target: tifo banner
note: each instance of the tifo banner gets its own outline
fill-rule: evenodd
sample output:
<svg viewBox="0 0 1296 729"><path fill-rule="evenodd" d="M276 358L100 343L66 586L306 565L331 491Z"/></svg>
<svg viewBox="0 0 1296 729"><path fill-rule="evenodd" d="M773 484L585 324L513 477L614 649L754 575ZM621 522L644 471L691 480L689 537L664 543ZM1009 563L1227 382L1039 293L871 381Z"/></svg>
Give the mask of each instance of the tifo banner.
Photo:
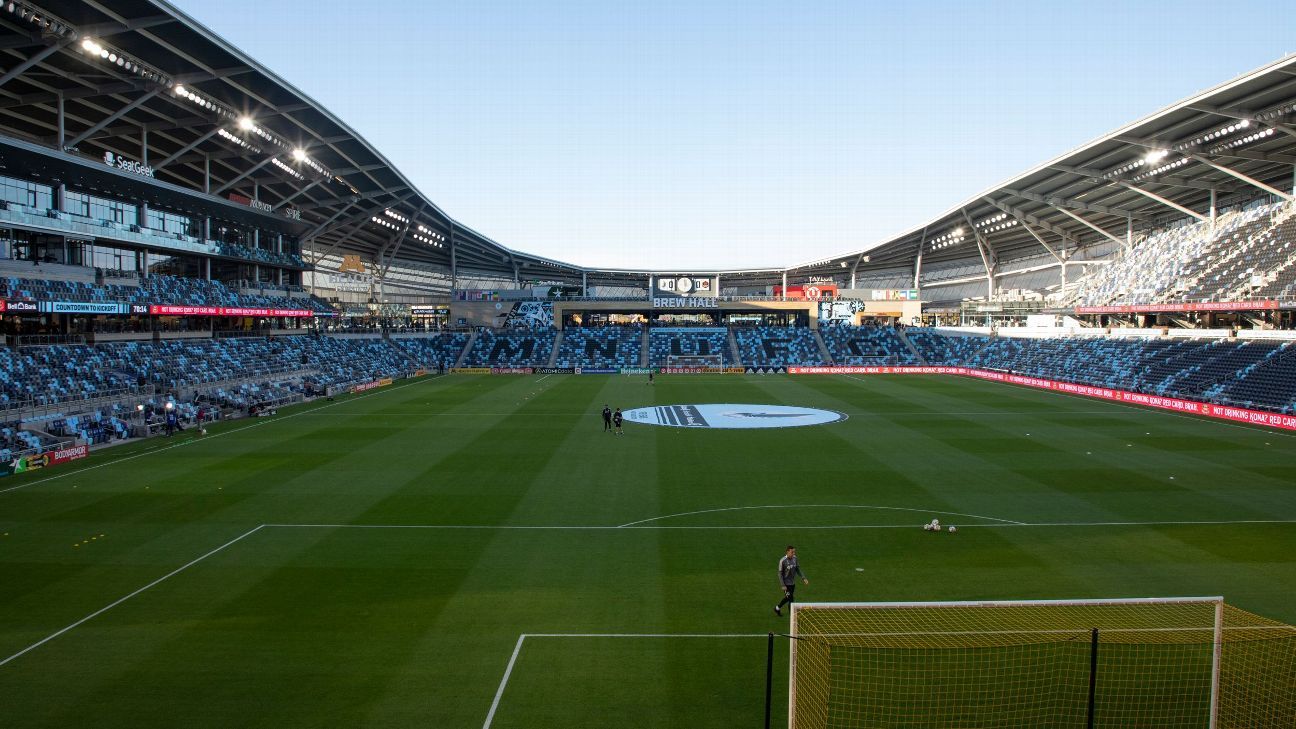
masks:
<svg viewBox="0 0 1296 729"><path fill-rule="evenodd" d="M1193 414L1224 420L1296 431L1296 416L1200 402L1088 385L1055 381L1049 379L994 371L957 367L939 367L900 366L896 367L789 367L790 374L952 374L1017 385L1153 408Z"/></svg>
<svg viewBox="0 0 1296 729"><path fill-rule="evenodd" d="M390 378L382 378L382 379L371 382L353 386L351 389L352 394L366 391L393 384L393 380Z"/></svg>
<svg viewBox="0 0 1296 729"><path fill-rule="evenodd" d="M170 316L224 316L247 317L255 316L266 317L288 317L301 318L314 316L314 311L298 309L274 309L231 307L192 306L160 305L150 305L149 313L153 315Z"/></svg>
<svg viewBox="0 0 1296 729"><path fill-rule="evenodd" d="M1280 308L1279 302L1272 300L1254 300L1252 301L1227 302L1165 303L1159 304L1133 305L1081 306L1075 308L1075 314L1131 313L1183 312L1272 310Z"/></svg>
<svg viewBox="0 0 1296 729"><path fill-rule="evenodd" d="M534 374L576 374L576 369L572 367L538 367L532 368Z"/></svg>
<svg viewBox="0 0 1296 729"><path fill-rule="evenodd" d="M464 368L451 368L450 372L453 374L491 374L491 369L482 367L466 367Z"/></svg>
<svg viewBox="0 0 1296 729"><path fill-rule="evenodd" d="M535 368L525 367L496 367L492 368L489 368L489 373L498 375L503 374L509 375L514 374L533 374Z"/></svg>

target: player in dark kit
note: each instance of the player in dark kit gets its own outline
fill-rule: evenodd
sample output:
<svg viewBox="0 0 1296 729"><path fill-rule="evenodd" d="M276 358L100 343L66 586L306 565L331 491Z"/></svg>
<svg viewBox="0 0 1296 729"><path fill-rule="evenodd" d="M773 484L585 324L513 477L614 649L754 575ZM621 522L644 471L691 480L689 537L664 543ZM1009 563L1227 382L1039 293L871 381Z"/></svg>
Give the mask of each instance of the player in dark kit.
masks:
<svg viewBox="0 0 1296 729"><path fill-rule="evenodd" d="M782 606L793 603L797 577L799 576L804 584L808 586L808 580L800 570L794 545L788 545L785 556L779 561L778 569L780 584L784 592L783 598L774 608L774 614L782 616Z"/></svg>
<svg viewBox="0 0 1296 729"><path fill-rule="evenodd" d="M619 435L623 433L622 425L623 423L623 416L620 408L617 408L612 417L615 428L615 433Z"/></svg>
<svg viewBox="0 0 1296 729"><path fill-rule="evenodd" d="M602 416L604 424L604 431L607 432L612 430L612 411L606 404L602 412Z"/></svg>
<svg viewBox="0 0 1296 729"><path fill-rule="evenodd" d="M648 376L647 384L651 385L654 384L654 373L651 371L649 371Z"/></svg>

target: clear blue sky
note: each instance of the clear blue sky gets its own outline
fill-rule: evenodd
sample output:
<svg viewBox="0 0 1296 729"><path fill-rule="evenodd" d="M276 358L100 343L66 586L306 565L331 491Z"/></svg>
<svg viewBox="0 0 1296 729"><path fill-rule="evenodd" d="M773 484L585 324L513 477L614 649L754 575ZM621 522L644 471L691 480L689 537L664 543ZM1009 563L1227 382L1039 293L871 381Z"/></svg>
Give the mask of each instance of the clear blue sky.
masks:
<svg viewBox="0 0 1296 729"><path fill-rule="evenodd" d="M543 0L520 1L176 0L179 7L322 103L369 140L451 216L513 248L584 265L679 269L783 265L858 250L908 228L985 188L1158 108L1296 50L1296 17L1288 3L1247 1L1154 3L1104 0L1020 2L838 2Z"/></svg>

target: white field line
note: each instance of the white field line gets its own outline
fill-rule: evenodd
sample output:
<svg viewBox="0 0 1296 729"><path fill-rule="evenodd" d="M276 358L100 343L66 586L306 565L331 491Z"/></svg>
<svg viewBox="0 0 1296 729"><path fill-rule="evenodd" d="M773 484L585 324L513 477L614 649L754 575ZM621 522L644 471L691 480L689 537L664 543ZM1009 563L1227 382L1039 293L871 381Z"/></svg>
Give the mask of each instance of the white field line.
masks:
<svg viewBox="0 0 1296 729"><path fill-rule="evenodd" d="M4 665L123 603L215 554L238 542L262 529L264 525L259 525L179 567L157 579L78 620L0 661L0 667Z"/></svg>
<svg viewBox="0 0 1296 729"><path fill-rule="evenodd" d="M508 663L483 725L483 729L488 729L491 725L503 694L527 635L522 633L519 637Z"/></svg>
<svg viewBox="0 0 1296 729"><path fill-rule="evenodd" d="M346 404L375 395L389 393L445 376L433 375L420 380L389 388L376 390L342 401L338 401L287 415L262 419L258 422L197 439L193 439L167 446L151 448L143 452L102 463L44 478L17 486L0 489L1 493L24 489L51 481L110 466L184 446L207 441L315 412L337 406Z"/></svg>
<svg viewBox="0 0 1296 729"><path fill-rule="evenodd" d="M755 525L706 525L684 526L653 525L639 527L584 525L440 525L430 524L278 523L262 525L268 528L373 529L398 530L456 530L615 531L682 530L814 530L885 529L917 529L921 524L802 525L759 526ZM1188 525L1296 524L1296 519L1248 519L1244 520L1196 520L1114 521L1069 522L1016 522L1004 520L994 523L957 524L960 529L1087 527L1165 526Z"/></svg>
<svg viewBox="0 0 1296 729"><path fill-rule="evenodd" d="M543 376L536 380L536 384L543 381L548 378L553 376L552 373Z"/></svg>
<svg viewBox="0 0 1296 729"><path fill-rule="evenodd" d="M742 634L677 634L655 633L549 633L527 634L520 634L483 725L483 729L490 729L504 692L525 640L529 638L611 638L615 639L634 638L766 638L768 634L764 633Z"/></svg>
<svg viewBox="0 0 1296 729"><path fill-rule="evenodd" d="M954 516L1000 522L1010 524L1023 524L1018 521L993 517L947 511L902 507L863 505L820 504L811 504L799 505L769 505L720 508L701 510L664 515L622 524L617 528L625 528L660 520L701 514L747 510L781 509L800 508L828 508L884 510L928 513L946 516Z"/></svg>

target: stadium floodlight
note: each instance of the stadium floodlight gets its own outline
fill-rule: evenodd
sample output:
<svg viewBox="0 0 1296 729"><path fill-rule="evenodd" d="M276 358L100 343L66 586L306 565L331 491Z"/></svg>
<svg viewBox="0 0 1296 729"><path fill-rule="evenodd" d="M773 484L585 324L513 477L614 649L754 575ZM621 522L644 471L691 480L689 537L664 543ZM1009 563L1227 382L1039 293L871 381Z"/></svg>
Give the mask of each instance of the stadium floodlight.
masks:
<svg viewBox="0 0 1296 729"><path fill-rule="evenodd" d="M239 128L245 131L252 131L255 129L255 125L251 118L247 116L243 116L239 118L238 123Z"/></svg>
<svg viewBox="0 0 1296 729"><path fill-rule="evenodd" d="M1145 154L1144 160L1148 164L1154 164L1165 158L1170 153L1165 150L1151 150Z"/></svg>
<svg viewBox="0 0 1296 729"><path fill-rule="evenodd" d="M307 157L306 151L300 148L295 148L292 152L293 159L299 162L305 161Z"/></svg>

